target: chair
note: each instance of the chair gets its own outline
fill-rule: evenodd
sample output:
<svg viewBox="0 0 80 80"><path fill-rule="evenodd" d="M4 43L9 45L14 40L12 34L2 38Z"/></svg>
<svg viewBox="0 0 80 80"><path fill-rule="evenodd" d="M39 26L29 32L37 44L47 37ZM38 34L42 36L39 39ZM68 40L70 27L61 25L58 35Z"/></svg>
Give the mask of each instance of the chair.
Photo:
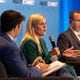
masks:
<svg viewBox="0 0 80 80"><path fill-rule="evenodd" d="M5 69L4 65L0 60L0 78L7 78L7 73Z"/></svg>
<svg viewBox="0 0 80 80"><path fill-rule="evenodd" d="M24 78L25 77L21 78L16 78L18 77L14 78L0 78L0 80L75 80L75 79L67 77L43 77L45 78L41 77L32 77L34 78L30 77Z"/></svg>
<svg viewBox="0 0 80 80"><path fill-rule="evenodd" d="M7 73L3 63L0 61L0 80L76 80L70 77L60 77L62 76L58 77L60 76L56 77L13 77L9 78L7 75Z"/></svg>

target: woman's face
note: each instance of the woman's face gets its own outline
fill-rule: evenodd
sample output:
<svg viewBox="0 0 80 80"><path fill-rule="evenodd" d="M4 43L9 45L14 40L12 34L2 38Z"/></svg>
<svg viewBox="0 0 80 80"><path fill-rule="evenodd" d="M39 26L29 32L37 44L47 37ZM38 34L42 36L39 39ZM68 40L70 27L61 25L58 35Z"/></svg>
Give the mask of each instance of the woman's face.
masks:
<svg viewBox="0 0 80 80"><path fill-rule="evenodd" d="M35 28L34 26L34 31L37 37L38 35L40 37L45 35L46 34L47 26L45 18L42 18L36 26Z"/></svg>

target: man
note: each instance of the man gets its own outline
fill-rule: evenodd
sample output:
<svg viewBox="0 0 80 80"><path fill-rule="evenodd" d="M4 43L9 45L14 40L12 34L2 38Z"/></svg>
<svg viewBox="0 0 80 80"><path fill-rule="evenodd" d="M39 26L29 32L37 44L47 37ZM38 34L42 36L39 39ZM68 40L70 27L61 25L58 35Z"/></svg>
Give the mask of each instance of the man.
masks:
<svg viewBox="0 0 80 80"><path fill-rule="evenodd" d="M42 63L40 63L35 66L31 68L28 68L27 63L22 53L19 48L18 48L13 40L20 32L21 30L22 21L24 20L24 17L21 13L14 10L6 10L8 11L4 11L2 14L0 20L1 18L1 26L0 41L0 59L3 63L5 67L9 77L36 77L41 76L41 73L45 72L49 66L49 65Z"/></svg>
<svg viewBox="0 0 80 80"><path fill-rule="evenodd" d="M74 49L74 50L73 50L67 54L63 54L67 57L76 58L78 57L79 60L80 56L80 11L75 10L71 12L70 17L70 28L66 31L65 32L60 34L58 38L57 44L60 50L61 54L62 56L62 54L66 49L70 48ZM80 75L80 65L76 65L74 66L78 75ZM78 53L79 54L75 54L74 51L76 50ZM62 57L61 56L61 58L62 58Z"/></svg>

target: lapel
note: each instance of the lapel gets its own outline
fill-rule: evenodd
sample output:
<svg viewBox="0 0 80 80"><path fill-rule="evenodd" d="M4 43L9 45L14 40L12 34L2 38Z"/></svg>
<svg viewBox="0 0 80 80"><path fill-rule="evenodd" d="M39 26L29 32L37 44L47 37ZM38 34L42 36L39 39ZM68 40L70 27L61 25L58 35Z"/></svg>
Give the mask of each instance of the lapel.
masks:
<svg viewBox="0 0 80 80"><path fill-rule="evenodd" d="M11 39L7 34L8 33L3 33L3 31L0 35L1 36L5 39L10 43L14 45L12 46L17 46L15 42L12 40Z"/></svg>
<svg viewBox="0 0 80 80"><path fill-rule="evenodd" d="M80 46L80 42L72 30L69 28L69 30L68 30L73 39L76 41L79 46Z"/></svg>
<svg viewBox="0 0 80 80"><path fill-rule="evenodd" d="M40 42L43 52L43 53L46 57L48 55L48 51L45 43L43 39L41 37Z"/></svg>
<svg viewBox="0 0 80 80"><path fill-rule="evenodd" d="M24 55L23 55L21 50L17 47L16 43L12 40L10 38L6 33L1 33L0 36L6 40L10 43L11 43L12 46L15 47L20 54L22 61L23 59L25 63L27 63L25 58Z"/></svg>

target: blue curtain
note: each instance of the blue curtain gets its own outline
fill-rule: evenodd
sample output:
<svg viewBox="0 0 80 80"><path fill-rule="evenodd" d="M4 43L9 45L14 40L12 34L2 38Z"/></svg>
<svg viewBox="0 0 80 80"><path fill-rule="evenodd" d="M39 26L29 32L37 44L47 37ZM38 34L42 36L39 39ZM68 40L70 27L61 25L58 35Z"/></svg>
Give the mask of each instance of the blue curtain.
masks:
<svg viewBox="0 0 80 80"><path fill-rule="evenodd" d="M60 33L66 30L69 26L69 15L70 11L75 10L80 10L80 0L60 0L60 7L59 11L60 9L59 13L60 11L59 19L60 23L59 21L59 33Z"/></svg>

